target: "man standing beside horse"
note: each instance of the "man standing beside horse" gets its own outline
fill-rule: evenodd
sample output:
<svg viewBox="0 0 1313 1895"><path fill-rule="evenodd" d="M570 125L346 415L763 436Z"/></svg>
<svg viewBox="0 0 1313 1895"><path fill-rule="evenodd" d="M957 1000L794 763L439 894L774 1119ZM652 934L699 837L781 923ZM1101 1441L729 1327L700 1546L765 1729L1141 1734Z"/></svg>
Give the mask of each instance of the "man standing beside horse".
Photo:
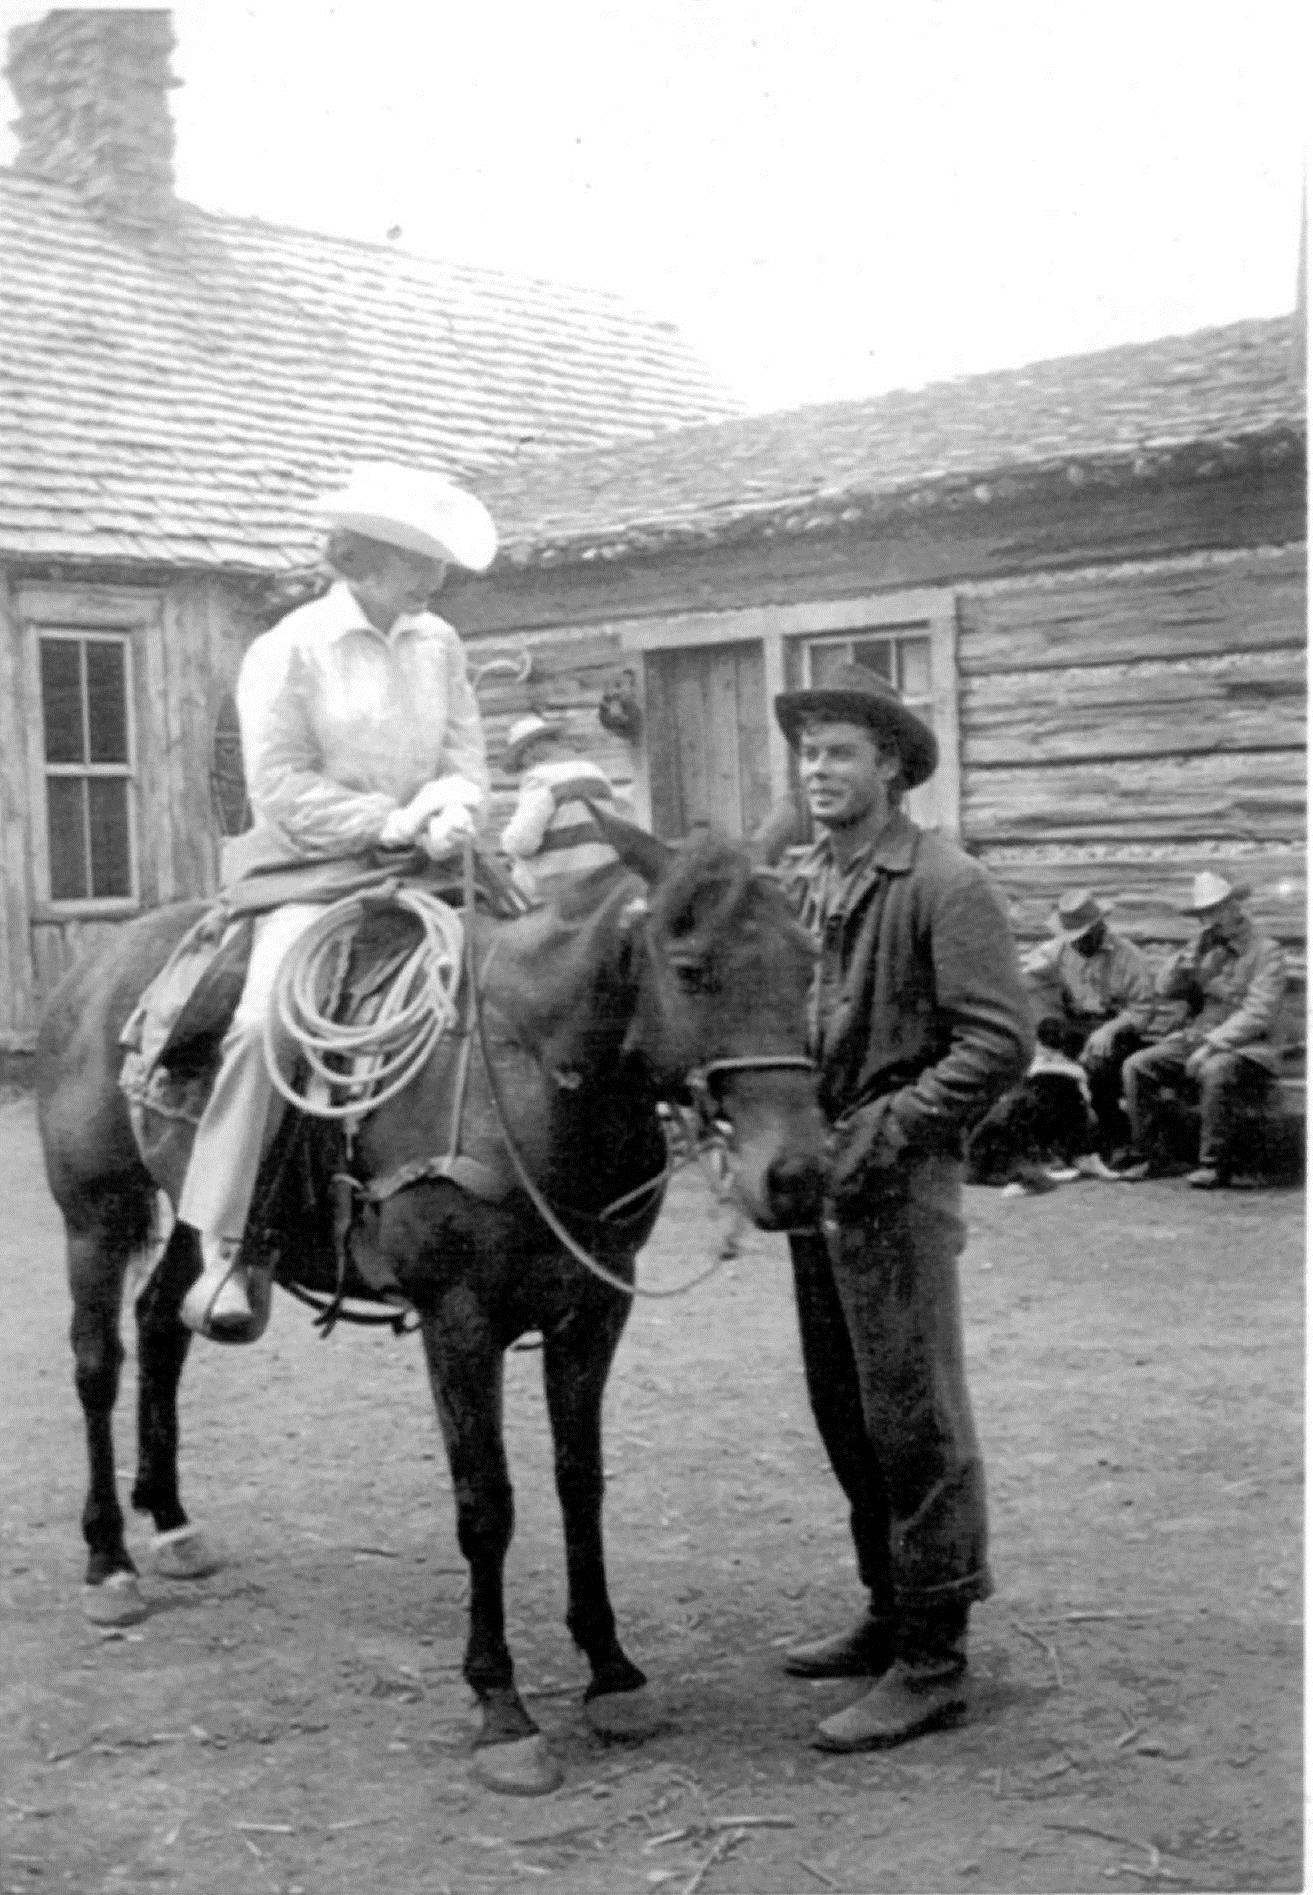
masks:
<svg viewBox="0 0 1313 1895"><path fill-rule="evenodd" d="M963 1135L1025 1070L1033 1048L1031 1013L1002 901L984 870L945 835L919 828L902 809L904 793L930 778L938 758L936 736L885 681L860 666L846 666L821 688L783 693L774 705L821 837L796 865L798 906L820 949L812 997L811 1040L821 1071L821 1102L834 1131L824 1229L791 1237L805 1375L822 1441L849 1504L859 1575L870 1598L853 1629L789 1652L785 1667L803 1678L862 1678L866 1693L820 1726L814 1742L827 1751L855 1751L895 1744L961 1715L969 1609L990 1594L984 1476L965 1379L957 1265L964 1238L961 1197Z"/></svg>

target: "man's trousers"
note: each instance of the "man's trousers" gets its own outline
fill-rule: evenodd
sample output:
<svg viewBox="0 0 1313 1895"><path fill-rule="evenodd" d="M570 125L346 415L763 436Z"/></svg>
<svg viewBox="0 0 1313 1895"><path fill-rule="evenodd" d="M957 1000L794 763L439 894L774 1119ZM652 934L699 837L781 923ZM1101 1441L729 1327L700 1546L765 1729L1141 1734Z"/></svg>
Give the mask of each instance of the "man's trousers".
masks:
<svg viewBox="0 0 1313 1895"><path fill-rule="evenodd" d="M1240 1132L1244 1121L1262 1102L1272 1085L1272 1076L1264 1063L1235 1052L1210 1053L1197 1080L1186 1074L1186 1063L1196 1046L1189 1039L1176 1034L1134 1055L1125 1063L1123 1078L1135 1152L1151 1162L1167 1156L1169 1115L1197 1100L1200 1116L1198 1163L1225 1173L1238 1169Z"/></svg>
<svg viewBox="0 0 1313 1895"><path fill-rule="evenodd" d="M957 1260L964 1242L961 1196L962 1165L956 1160L930 1155L894 1168L863 1207L863 1219L790 1238L805 1372L811 1406L832 1467L849 1503L860 1578L870 1591L872 1614L893 1623L897 1632L963 1617L965 1606L990 1594L984 1472L965 1381Z"/></svg>

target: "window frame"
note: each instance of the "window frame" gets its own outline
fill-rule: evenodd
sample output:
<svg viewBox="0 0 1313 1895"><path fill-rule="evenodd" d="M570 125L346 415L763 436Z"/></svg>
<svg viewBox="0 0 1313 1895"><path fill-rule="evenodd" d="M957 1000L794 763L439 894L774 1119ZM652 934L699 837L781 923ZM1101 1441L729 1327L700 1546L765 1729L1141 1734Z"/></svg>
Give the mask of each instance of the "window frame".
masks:
<svg viewBox="0 0 1313 1895"><path fill-rule="evenodd" d="M789 793L795 779L791 753L770 709L778 693L800 686L806 645L825 639L925 630L930 640L930 693L940 752L939 767L926 789L935 791L932 800L922 790L911 793L917 804L934 803L933 816L920 815L955 836L961 833L961 784L956 595L952 589L919 589L835 599L815 599L787 606L762 606L722 611L638 618L600 629L613 630L623 651L637 655L741 641L757 641L762 645L768 718L768 767L773 802ZM650 766L645 743L636 762L633 796L638 819L647 825L651 819Z"/></svg>
<svg viewBox="0 0 1313 1895"><path fill-rule="evenodd" d="M146 656L141 648L142 636L152 622L152 608L139 598L127 601L121 595L53 590L46 594L25 587L19 598L28 700L32 708L27 756L33 901L30 913L34 921L124 918L143 909L142 771L138 695L145 687ZM80 643L102 641L120 644L124 654L124 709L128 765L47 763L41 671L41 642L54 637ZM104 776L126 783L130 893L119 896L54 897L52 893L47 782L51 776L81 780Z"/></svg>

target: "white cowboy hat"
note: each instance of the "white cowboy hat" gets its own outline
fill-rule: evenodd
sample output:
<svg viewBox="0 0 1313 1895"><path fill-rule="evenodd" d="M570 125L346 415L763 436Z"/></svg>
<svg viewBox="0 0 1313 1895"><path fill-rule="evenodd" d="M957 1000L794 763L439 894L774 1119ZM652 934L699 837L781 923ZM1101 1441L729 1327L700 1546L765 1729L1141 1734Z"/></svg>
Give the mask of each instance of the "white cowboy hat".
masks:
<svg viewBox="0 0 1313 1895"><path fill-rule="evenodd" d="M1186 913L1196 915L1210 911L1231 899L1244 900L1251 892L1249 885L1242 883L1231 884L1221 876L1211 871L1202 871L1193 880L1191 898L1185 909Z"/></svg>
<svg viewBox="0 0 1313 1895"><path fill-rule="evenodd" d="M504 765L509 772L520 769L523 751L533 741L541 737L556 739L561 734L558 728L535 713L530 713L515 721L509 729L504 754Z"/></svg>
<svg viewBox="0 0 1313 1895"><path fill-rule="evenodd" d="M480 573L491 564L497 549L496 528L485 506L473 495L441 475L388 462L371 462L355 466L344 489L328 494L315 503L315 511L325 524Z"/></svg>

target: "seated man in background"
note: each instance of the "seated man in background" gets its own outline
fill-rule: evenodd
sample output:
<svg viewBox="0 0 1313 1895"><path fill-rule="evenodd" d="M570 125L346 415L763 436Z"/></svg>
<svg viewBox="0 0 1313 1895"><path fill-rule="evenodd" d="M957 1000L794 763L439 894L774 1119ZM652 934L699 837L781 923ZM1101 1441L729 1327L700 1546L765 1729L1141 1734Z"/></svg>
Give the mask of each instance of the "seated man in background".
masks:
<svg viewBox="0 0 1313 1895"><path fill-rule="evenodd" d="M1099 1156L1107 1161L1128 1144L1128 1128L1121 1104L1123 1066L1128 1056L1149 1044L1154 1035L1155 997L1153 973L1145 954L1107 925L1105 909L1089 890L1064 894L1050 919L1054 938L1033 949L1022 961L1023 974L1035 1008L1037 1033L1040 1043L1079 1062L1087 1077Z"/></svg>
<svg viewBox="0 0 1313 1895"><path fill-rule="evenodd" d="M578 753L559 726L532 712L516 721L510 729L503 762L509 774L523 773L516 807L500 838L500 847L512 861L512 880L532 900L546 900L561 883L617 860L615 850L603 839L588 810L586 799L622 815L612 784L600 766Z"/></svg>
<svg viewBox="0 0 1313 1895"><path fill-rule="evenodd" d="M1127 1060L1123 1075L1132 1130L1134 1178L1161 1176L1169 1170L1165 1118L1171 1100L1198 1101L1201 1122L1197 1166L1186 1179L1196 1189L1226 1188L1237 1168L1237 1125L1269 1092L1280 1055L1278 1024L1286 977L1284 954L1276 941L1258 932L1243 907L1249 888L1206 870L1195 878L1187 912L1199 923L1195 939L1165 964L1158 977L1158 993L1187 1003L1187 1025Z"/></svg>

